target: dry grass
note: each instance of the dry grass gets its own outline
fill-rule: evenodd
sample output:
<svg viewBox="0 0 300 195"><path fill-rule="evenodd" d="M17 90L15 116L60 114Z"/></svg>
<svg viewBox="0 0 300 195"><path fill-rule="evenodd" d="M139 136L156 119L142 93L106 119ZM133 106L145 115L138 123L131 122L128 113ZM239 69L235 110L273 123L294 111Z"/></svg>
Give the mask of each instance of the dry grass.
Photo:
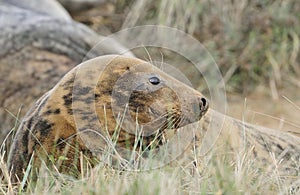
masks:
<svg viewBox="0 0 300 195"><path fill-rule="evenodd" d="M250 158L247 152L242 154L210 155L206 156L199 161L200 165L196 168L189 164L181 164L174 162L159 169L148 171L122 171L113 169L105 164L100 164L93 169L89 168L87 172L83 173L81 178L77 179L51 171L45 167L41 170L37 181L28 183L26 188L18 187L10 184L5 162L0 161L0 167L5 177L1 182L0 191L4 194L16 193L23 194L66 194L70 193L75 194L276 194L296 194L299 190L300 180L293 178L288 179L277 174L276 170L265 172L255 166L255 160Z"/></svg>
<svg viewBox="0 0 300 195"><path fill-rule="evenodd" d="M92 168L84 156L80 155L81 169L77 178L62 174L58 170L56 163L50 164L42 164L37 178L30 173L30 170L36 170L32 166L32 162L29 163L23 179L18 185L13 185L10 180L11 177L4 158L6 151L2 149L0 161L0 169L3 176L1 180L0 193L7 194L93 194L296 194L300 192L300 180L298 176L279 173L280 162L274 158L274 163L268 167L276 167L271 169L262 166L253 156L252 147L242 149L237 152L232 152L231 146L226 144L226 140L221 140L224 141L221 148L216 147L204 156L199 156L199 149L196 144L191 146L185 153L175 160L160 168L144 171L132 171L124 169L117 169L105 163L101 162L95 167ZM108 152L115 149L108 148ZM298 162L296 166L300 167L300 162ZM132 164L139 164L137 161Z"/></svg>
<svg viewBox="0 0 300 195"><path fill-rule="evenodd" d="M186 0L182 1L176 0L162 1L156 0L148 1L137 1L115 0L119 3L116 10L129 10L128 16L122 27L146 24L161 24L179 28L197 37L213 55L226 78L228 90L233 91L251 92L259 82L263 82L270 86L274 98L276 98L281 87L288 85L300 86L299 80L300 72L299 64L300 2L296 0L278 0L230 1ZM94 168L87 167L80 177L76 179L51 170L44 165L36 182L30 181L30 176L24 178L29 182L26 188L22 188L22 185L15 186L10 183L10 174L4 157L7 151L2 148L0 156L0 168L2 175L0 190L0 194L11 194L15 193L24 194L120 194L294 194L299 193L300 179L278 175L276 170L263 170L258 167L254 159L250 157L251 148L238 154L226 154L218 155L213 152L206 156L199 158L192 154L192 160L197 161L198 166L194 167L190 157L185 164L180 163L181 159L159 169L148 171L137 172L116 170L103 163ZM130 9L125 7L131 5Z"/></svg>

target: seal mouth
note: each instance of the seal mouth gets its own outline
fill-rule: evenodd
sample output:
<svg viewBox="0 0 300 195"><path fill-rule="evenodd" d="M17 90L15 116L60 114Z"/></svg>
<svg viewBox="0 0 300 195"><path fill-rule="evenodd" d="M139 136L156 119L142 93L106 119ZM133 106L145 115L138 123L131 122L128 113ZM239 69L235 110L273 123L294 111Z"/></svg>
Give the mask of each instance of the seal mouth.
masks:
<svg viewBox="0 0 300 195"><path fill-rule="evenodd" d="M148 114L154 115L153 116L152 120L147 123L139 123L145 127L145 134L143 135L148 135L153 134L156 132L152 130L154 129L162 131L165 129L176 129L199 120L205 115L208 110L209 106L207 99L202 96L197 96L194 101L194 102L189 105L175 105L167 109L162 113L157 110L157 108L149 107L148 108Z"/></svg>
<svg viewBox="0 0 300 195"><path fill-rule="evenodd" d="M155 110L150 107L149 110L150 113L151 111L153 115L154 113L159 116L157 116L157 117L148 123L144 124L140 124L143 125L144 131L143 136L148 136L154 134L158 131L163 131L166 129L175 129L179 127L182 122L182 115L179 109L175 108L172 108L161 114L160 114Z"/></svg>

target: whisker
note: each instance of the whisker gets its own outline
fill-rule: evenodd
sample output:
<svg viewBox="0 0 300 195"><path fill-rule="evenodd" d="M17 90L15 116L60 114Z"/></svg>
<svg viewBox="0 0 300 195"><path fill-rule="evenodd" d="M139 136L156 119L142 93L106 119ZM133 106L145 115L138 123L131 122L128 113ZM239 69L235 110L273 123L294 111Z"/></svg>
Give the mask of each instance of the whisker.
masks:
<svg viewBox="0 0 300 195"><path fill-rule="evenodd" d="M160 69L163 70L164 59L163 54L160 50L161 58L161 60Z"/></svg>
<svg viewBox="0 0 300 195"><path fill-rule="evenodd" d="M145 50L146 54L147 54L150 61L151 66L153 63L152 59L149 52L148 53L148 49L144 46L143 47Z"/></svg>

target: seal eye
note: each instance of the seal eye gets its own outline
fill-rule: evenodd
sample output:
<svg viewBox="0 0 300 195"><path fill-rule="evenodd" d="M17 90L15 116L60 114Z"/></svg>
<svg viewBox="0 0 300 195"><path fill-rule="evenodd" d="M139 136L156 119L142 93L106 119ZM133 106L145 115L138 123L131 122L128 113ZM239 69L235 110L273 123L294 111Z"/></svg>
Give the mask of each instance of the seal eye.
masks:
<svg viewBox="0 0 300 195"><path fill-rule="evenodd" d="M151 77L150 79L149 77L149 82L154 85L158 85L160 83L160 79L157 77Z"/></svg>

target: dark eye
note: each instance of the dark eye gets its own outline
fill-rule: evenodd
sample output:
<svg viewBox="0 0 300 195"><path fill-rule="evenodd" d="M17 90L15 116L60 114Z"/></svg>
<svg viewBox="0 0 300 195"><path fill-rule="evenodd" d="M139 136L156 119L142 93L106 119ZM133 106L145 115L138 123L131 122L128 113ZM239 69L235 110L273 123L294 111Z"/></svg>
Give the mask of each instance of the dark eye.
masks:
<svg viewBox="0 0 300 195"><path fill-rule="evenodd" d="M160 83L160 79L157 77L151 77L150 79L149 77L149 82L154 85L158 85Z"/></svg>

